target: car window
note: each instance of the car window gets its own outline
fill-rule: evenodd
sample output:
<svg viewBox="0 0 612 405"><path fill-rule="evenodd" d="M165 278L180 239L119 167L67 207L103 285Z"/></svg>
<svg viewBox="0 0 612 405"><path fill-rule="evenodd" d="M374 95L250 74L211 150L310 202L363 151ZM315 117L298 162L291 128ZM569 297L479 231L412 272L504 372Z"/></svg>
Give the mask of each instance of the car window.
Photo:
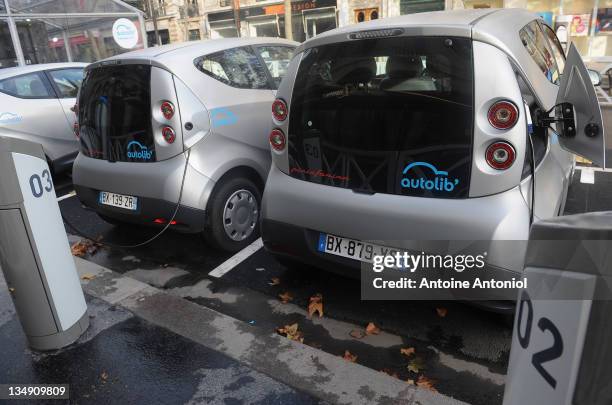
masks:
<svg viewBox="0 0 612 405"><path fill-rule="evenodd" d="M265 67L261 63L259 58L250 47L242 47L240 48L234 48L215 53L197 58L194 62L198 69L217 80L234 87L246 89L266 89L270 87Z"/></svg>
<svg viewBox="0 0 612 405"><path fill-rule="evenodd" d="M257 48L260 55L264 61L273 79L274 89L278 89L279 84L286 73L287 69L292 57L294 48L285 46L265 46Z"/></svg>
<svg viewBox="0 0 612 405"><path fill-rule="evenodd" d="M72 68L70 69L65 69L49 71L50 76L58 89L62 98L75 98L81 85L83 78L83 69L78 69Z"/></svg>
<svg viewBox="0 0 612 405"><path fill-rule="evenodd" d="M550 82L557 84L559 83L560 72L551 48L537 21L532 21L520 30L519 34L523 44L533 59Z"/></svg>
<svg viewBox="0 0 612 405"><path fill-rule="evenodd" d="M0 91L13 96L24 98L51 98L52 96L38 73L32 73L6 79L0 81Z"/></svg>
<svg viewBox="0 0 612 405"><path fill-rule="evenodd" d="M552 29L548 26L542 23L542 28L547 37L549 41L550 47L553 53L560 74L562 74L564 70L565 64L565 54L562 46L559 40Z"/></svg>

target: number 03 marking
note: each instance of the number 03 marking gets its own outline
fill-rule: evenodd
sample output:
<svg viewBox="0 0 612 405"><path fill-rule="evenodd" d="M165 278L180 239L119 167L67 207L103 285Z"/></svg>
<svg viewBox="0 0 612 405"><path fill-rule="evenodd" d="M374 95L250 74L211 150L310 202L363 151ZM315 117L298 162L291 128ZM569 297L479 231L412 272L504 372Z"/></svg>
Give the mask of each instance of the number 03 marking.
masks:
<svg viewBox="0 0 612 405"><path fill-rule="evenodd" d="M544 368L543 364L561 357L564 347L561 333L551 320L545 317L541 317L538 322L537 325L542 332L549 331L553 337L553 343L551 347L533 354L531 362L535 368L551 387L555 389L558 381ZM526 350L530 343L533 318L533 305L527 292L523 290L519 304L519 310L517 322L517 337L521 346ZM525 308L527 308L527 318L524 333L521 330L521 326Z"/></svg>
<svg viewBox="0 0 612 405"><path fill-rule="evenodd" d="M45 169L40 176L38 174L34 174L30 177L29 182L31 188L32 194L35 198L40 198L44 192L51 192L53 189L53 185L52 178L48 169Z"/></svg>

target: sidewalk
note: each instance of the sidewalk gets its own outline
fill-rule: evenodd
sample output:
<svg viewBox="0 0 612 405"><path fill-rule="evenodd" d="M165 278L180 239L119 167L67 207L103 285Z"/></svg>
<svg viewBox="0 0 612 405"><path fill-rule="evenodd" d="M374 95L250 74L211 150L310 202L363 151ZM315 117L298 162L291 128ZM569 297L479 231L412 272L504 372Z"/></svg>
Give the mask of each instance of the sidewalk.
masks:
<svg viewBox="0 0 612 405"><path fill-rule="evenodd" d="M405 383L381 373L255 327L172 295L84 260L75 258L79 274L89 276L82 282L87 297L91 326L77 343L57 352L41 354L32 352L28 349L4 281L0 272L0 362L0 383L69 383L71 391L71 403L229 404L254 403L268 404L365 403L438 404L459 404L455 400Z"/></svg>

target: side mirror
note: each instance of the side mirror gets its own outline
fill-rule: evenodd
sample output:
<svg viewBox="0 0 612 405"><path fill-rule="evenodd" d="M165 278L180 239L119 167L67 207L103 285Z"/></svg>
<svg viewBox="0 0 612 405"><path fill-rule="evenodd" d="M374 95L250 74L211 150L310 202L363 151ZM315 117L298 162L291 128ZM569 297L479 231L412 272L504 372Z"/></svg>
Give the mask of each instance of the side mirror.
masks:
<svg viewBox="0 0 612 405"><path fill-rule="evenodd" d="M600 86L601 84L601 76L599 72L595 70L589 69L587 69L589 76L590 79L594 87L595 86Z"/></svg>

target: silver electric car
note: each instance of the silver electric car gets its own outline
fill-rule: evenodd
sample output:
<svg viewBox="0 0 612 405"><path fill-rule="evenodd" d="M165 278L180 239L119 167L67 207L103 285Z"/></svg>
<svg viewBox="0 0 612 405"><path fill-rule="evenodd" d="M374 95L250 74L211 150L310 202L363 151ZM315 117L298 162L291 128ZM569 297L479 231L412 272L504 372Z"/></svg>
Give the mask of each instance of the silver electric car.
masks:
<svg viewBox="0 0 612 405"><path fill-rule="evenodd" d="M87 63L52 63L10 68L0 70L0 135L29 140L41 144L51 167L55 173L63 172L70 168L78 152L78 141L74 132L76 117L71 109L74 105L79 87L83 78L83 69Z"/></svg>
<svg viewBox="0 0 612 405"><path fill-rule="evenodd" d="M116 224L134 223L162 227L170 223L170 229L193 233L205 231L206 238L222 249L235 252L253 241L259 233L260 200L271 161L267 138L270 128L269 113L276 91L297 43L275 38L234 38L185 43L152 48L119 55L88 66L77 106L81 149L73 168L73 181L78 198L108 222Z"/></svg>
<svg viewBox="0 0 612 405"><path fill-rule="evenodd" d="M521 9L437 11L384 19L328 31L298 46L273 106L273 127L269 138L274 158L262 202L262 236L265 248L283 261L297 260L333 270L342 269L359 276L360 262L371 260L381 246L367 242L378 240L394 249L402 241L461 240L482 241L527 240L531 222L562 214L570 177L574 167L573 151L603 167L605 150L601 114L590 77L573 45L566 56L552 29L536 15ZM504 248L487 250L488 275L504 281L522 270L523 252Z"/></svg>

